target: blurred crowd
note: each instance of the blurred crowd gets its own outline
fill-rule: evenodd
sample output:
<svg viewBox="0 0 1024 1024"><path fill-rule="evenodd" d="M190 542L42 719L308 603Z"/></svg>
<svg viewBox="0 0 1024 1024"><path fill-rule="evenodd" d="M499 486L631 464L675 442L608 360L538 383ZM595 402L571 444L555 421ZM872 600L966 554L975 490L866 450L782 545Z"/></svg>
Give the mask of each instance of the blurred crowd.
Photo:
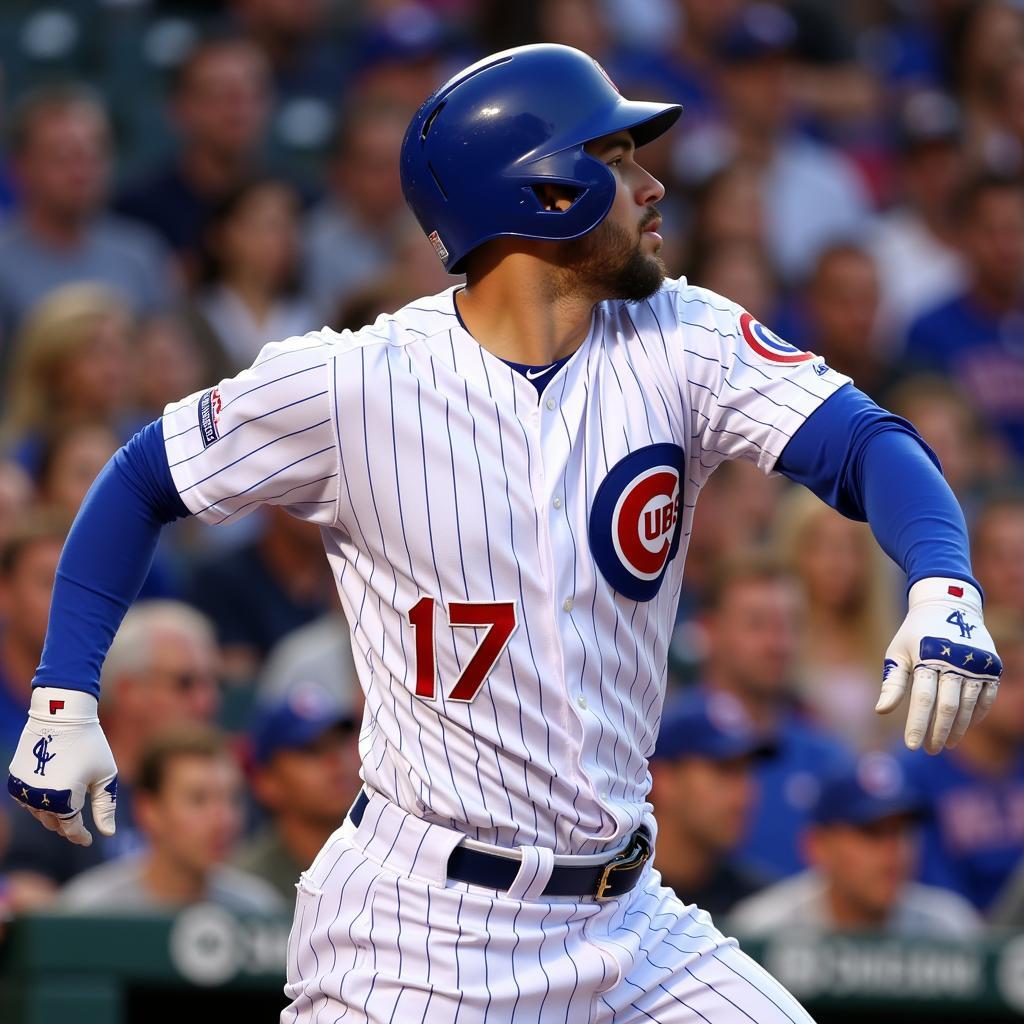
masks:
<svg viewBox="0 0 1024 1024"><path fill-rule="evenodd" d="M62 540L93 479L117 447L171 402L245 368L266 342L327 326L351 329L452 283L402 203L397 152L413 109L452 72L486 52L537 40L574 44L598 57L626 96L683 102L680 127L642 151L642 162L665 183L663 254L669 271L735 299L787 340L814 351L920 430L965 509L988 621L1006 667L996 709L956 748L932 757L902 748L902 713L874 715L883 652L904 613L904 582L863 525L842 519L810 494L743 463L724 464L708 482L697 508L652 780L659 829L657 865L679 892L743 934L852 929L969 937L990 926L1024 927L1024 3L1007 0L791 0L361 0L68 0L57 7L7 0L0 13L0 648L0 758L9 758L22 727ZM296 881L356 795L361 698L346 630L317 529L270 508L217 531L187 520L167 530L136 606L129 612L104 666L101 717L120 769L117 836L71 847L9 804L0 809L0 908L130 912L212 899L238 911L289 912Z"/></svg>

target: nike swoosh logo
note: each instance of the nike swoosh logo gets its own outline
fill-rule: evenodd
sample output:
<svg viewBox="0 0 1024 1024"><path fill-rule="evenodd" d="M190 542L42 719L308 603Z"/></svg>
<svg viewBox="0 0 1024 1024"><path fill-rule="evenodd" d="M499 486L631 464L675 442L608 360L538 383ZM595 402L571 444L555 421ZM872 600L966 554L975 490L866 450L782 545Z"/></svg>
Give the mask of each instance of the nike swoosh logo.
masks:
<svg viewBox="0 0 1024 1024"><path fill-rule="evenodd" d="M534 380L548 373L554 369L554 365L552 365L534 372L531 368L526 370L525 375L528 380Z"/></svg>

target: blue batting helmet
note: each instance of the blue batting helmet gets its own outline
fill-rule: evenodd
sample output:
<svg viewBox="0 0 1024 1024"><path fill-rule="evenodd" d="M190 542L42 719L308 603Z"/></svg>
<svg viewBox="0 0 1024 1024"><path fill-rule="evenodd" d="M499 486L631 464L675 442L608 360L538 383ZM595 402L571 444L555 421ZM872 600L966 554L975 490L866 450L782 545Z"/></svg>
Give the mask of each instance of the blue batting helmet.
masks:
<svg viewBox="0 0 1024 1024"><path fill-rule="evenodd" d="M583 150L587 142L617 131L629 130L637 147L655 139L673 125L682 111L679 105L625 100L597 61L573 47L541 43L498 52L465 69L436 91L418 110L403 140L400 176L405 197L449 273L462 273L466 256L478 246L501 235L549 241L578 238L595 228L606 216L615 197L615 177L606 165ZM566 211L545 210L534 188L545 183L567 186L577 194Z"/></svg>

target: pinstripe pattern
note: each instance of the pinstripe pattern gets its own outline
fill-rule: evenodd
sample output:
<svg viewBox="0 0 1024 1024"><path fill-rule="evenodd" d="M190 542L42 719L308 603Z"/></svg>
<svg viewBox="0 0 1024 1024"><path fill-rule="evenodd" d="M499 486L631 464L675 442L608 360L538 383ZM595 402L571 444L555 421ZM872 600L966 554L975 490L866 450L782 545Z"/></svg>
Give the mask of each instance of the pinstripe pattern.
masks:
<svg viewBox="0 0 1024 1024"><path fill-rule="evenodd" d="M219 439L204 448L195 395L165 412L165 439L173 477L188 507L207 522L221 522L270 501L320 525L347 616L367 701L360 743L365 781L406 811L489 844L545 846L562 854L589 854L612 845L636 828L647 808L648 764L660 720L667 650L680 590L686 545L698 491L721 460L746 457L768 472L793 431L846 380L816 361L785 365L767 360L743 340L738 307L710 293L670 280L649 303L598 305L587 339L538 396L535 386L481 347L458 323L451 290L417 302L355 334L324 331L267 346L251 369L220 385ZM596 493L611 469L632 451L663 442L679 446L687 459L680 497L682 544L651 600L633 601L614 590L597 567L590 547L589 520ZM449 602L514 604L517 627L472 702L448 697L484 635L482 629L447 626ZM435 600L436 699L416 697L415 635L406 614L425 595ZM403 889L378 897L394 912Z"/></svg>
<svg viewBox="0 0 1024 1024"><path fill-rule="evenodd" d="M652 870L629 895L613 901L516 899L462 883L443 883L444 863L461 835L407 814L375 794L358 829L347 824L337 832L302 880L289 947L287 994L293 1003L281 1015L281 1024L334 1024L341 1022L471 1024L488 1020L504 1024L635 1024L650 1020L662 1024L813 1024L791 995L716 930L705 912L681 903ZM545 884L551 860L531 855L527 847L521 872L527 876L521 891Z"/></svg>

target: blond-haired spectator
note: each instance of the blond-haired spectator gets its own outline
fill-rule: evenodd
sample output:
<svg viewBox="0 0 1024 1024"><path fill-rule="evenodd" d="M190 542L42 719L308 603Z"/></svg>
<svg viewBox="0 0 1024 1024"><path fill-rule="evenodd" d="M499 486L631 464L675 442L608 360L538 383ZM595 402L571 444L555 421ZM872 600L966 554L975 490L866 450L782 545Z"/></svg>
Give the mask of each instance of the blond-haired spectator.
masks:
<svg viewBox="0 0 1024 1024"><path fill-rule="evenodd" d="M0 432L7 447L29 472L36 472L45 435L70 425L89 422L120 426L130 404L133 317L114 291L101 284L70 284L47 295L30 313L15 339L14 362L7 386L6 412Z"/></svg>
<svg viewBox="0 0 1024 1024"><path fill-rule="evenodd" d="M806 619L794 682L801 700L821 724L857 748L876 746L900 724L873 714L884 651L890 639L889 630L895 614L892 578L868 526L845 518L804 489L794 489L785 496L778 509L775 533L777 552L798 579L806 599Z"/></svg>

